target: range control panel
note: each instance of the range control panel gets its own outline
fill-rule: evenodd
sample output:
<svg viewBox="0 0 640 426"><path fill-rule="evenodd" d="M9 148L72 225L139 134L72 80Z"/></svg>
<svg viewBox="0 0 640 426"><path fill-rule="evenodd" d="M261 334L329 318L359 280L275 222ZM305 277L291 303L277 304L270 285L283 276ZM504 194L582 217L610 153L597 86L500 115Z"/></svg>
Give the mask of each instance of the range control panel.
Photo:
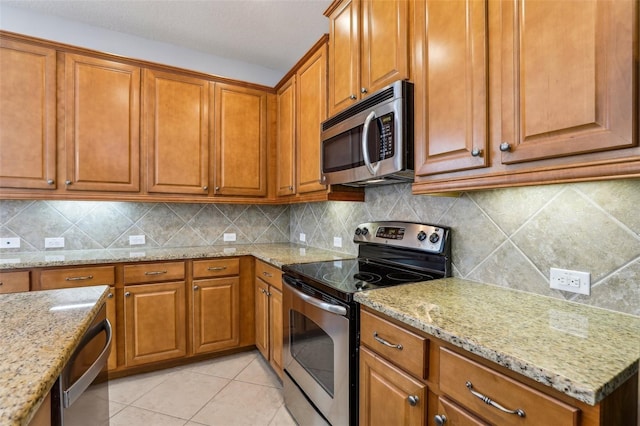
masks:
<svg viewBox="0 0 640 426"><path fill-rule="evenodd" d="M414 249L435 253L443 253L445 250L445 245L448 239L449 228L433 225L409 222L398 222L387 221L383 222L374 222L362 223L356 228L353 241L356 243L367 243L389 245Z"/></svg>

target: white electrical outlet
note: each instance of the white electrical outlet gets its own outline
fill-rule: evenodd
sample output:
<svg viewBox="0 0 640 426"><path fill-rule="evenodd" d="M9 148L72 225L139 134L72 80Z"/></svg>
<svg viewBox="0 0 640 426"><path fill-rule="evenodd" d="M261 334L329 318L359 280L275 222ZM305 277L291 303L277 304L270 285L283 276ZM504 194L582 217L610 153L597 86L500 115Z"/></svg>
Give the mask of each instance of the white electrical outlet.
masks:
<svg viewBox="0 0 640 426"><path fill-rule="evenodd" d="M223 241L227 242L231 242L236 241L236 233L224 233L223 236Z"/></svg>
<svg viewBox="0 0 640 426"><path fill-rule="evenodd" d="M20 238L0 238L0 248L20 248Z"/></svg>
<svg viewBox="0 0 640 426"><path fill-rule="evenodd" d="M65 244L65 242L64 237L57 237L55 238L45 238L45 243L44 241L45 248L64 248Z"/></svg>
<svg viewBox="0 0 640 426"><path fill-rule="evenodd" d="M550 288L576 293L579 294L590 295L590 273L556 268L550 268Z"/></svg>
<svg viewBox="0 0 640 426"><path fill-rule="evenodd" d="M133 236L129 236L129 244L132 245L142 245L146 243L146 239L145 235L131 235Z"/></svg>
<svg viewBox="0 0 640 426"><path fill-rule="evenodd" d="M302 233L301 234L300 232L299 237L300 242L306 242L306 234Z"/></svg>
<svg viewBox="0 0 640 426"><path fill-rule="evenodd" d="M342 238L340 237L334 237L333 242L334 247L342 247Z"/></svg>

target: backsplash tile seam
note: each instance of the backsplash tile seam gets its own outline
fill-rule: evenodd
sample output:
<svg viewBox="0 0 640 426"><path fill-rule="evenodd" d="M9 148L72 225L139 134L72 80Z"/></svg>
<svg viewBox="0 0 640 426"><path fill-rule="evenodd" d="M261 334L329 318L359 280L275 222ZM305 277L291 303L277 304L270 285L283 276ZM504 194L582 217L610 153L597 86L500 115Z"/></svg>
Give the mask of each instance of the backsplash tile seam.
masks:
<svg viewBox="0 0 640 426"><path fill-rule="evenodd" d="M640 263L640 254L628 262L622 265L618 268L613 270L608 274L603 276L596 281L591 281L591 287L592 289L604 283L612 277L620 273L626 269L632 267L633 264L637 262ZM638 284L640 287L640 280Z"/></svg>
<svg viewBox="0 0 640 426"><path fill-rule="evenodd" d="M593 206L604 214L621 228L627 232L633 237L639 241L640 241L640 233L637 233L623 222L621 221L612 214L606 210L598 203L578 188L575 188L574 191L581 196L588 202Z"/></svg>

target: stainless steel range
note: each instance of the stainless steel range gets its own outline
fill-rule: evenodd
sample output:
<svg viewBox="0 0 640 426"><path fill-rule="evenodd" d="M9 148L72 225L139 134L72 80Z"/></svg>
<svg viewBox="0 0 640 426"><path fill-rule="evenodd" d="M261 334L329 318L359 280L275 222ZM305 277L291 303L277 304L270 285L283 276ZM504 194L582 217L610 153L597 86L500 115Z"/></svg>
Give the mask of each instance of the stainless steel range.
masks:
<svg viewBox="0 0 640 426"><path fill-rule="evenodd" d="M408 222L365 222L355 229L354 242L358 244L358 257L354 259L287 265L283 266L284 360L284 391L286 407L300 425L358 425L358 369L359 311L353 296L356 292L413 282L425 281L451 276L451 259L450 229L446 227Z"/></svg>

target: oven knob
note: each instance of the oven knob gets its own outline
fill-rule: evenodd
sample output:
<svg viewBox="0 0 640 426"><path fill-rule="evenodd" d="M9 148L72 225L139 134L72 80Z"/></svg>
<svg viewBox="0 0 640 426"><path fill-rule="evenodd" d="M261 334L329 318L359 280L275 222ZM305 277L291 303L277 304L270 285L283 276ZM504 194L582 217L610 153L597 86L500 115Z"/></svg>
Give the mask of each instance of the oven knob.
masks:
<svg viewBox="0 0 640 426"><path fill-rule="evenodd" d="M361 235L362 231L360 228L356 228L355 233L356 237L357 236Z"/></svg>
<svg viewBox="0 0 640 426"><path fill-rule="evenodd" d="M440 237L437 233L432 233L429 238L429 240L430 242L435 244L436 243L439 241Z"/></svg>
<svg viewBox="0 0 640 426"><path fill-rule="evenodd" d="M363 228L362 229L361 234L364 236L366 236L369 232L367 228L365 227Z"/></svg>
<svg viewBox="0 0 640 426"><path fill-rule="evenodd" d="M427 236L425 232L424 231L420 231L417 235L417 239L422 242L423 241L425 240Z"/></svg>

